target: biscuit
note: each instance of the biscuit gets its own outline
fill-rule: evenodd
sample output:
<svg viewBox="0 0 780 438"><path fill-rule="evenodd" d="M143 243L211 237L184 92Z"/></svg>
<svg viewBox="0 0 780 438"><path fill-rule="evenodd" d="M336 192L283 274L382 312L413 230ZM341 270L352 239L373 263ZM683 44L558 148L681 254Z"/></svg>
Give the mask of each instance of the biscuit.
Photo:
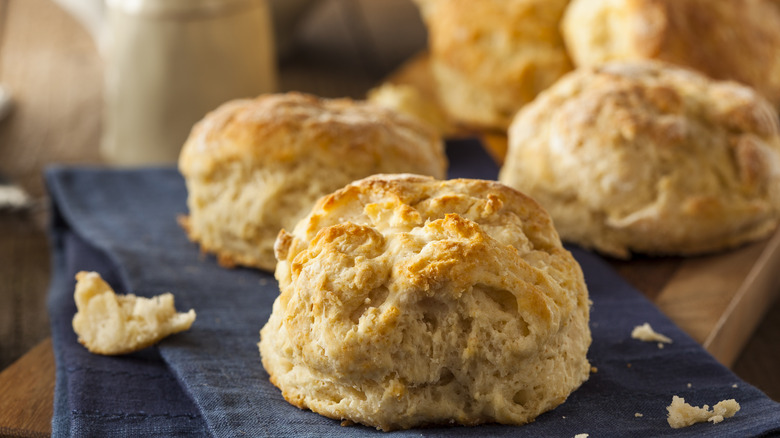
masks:
<svg viewBox="0 0 780 438"><path fill-rule="evenodd" d="M191 240L199 242L204 251L216 253L220 264L227 266L242 265L273 271L276 263L272 246L280 229L290 228L309 211L318 198L352 181L377 173L411 172L441 177L445 176L447 164L442 140L433 129L409 117L369 103L344 99L322 99L298 93L262 95L252 100L235 100L221 106L195 125L180 155L179 166L187 184L189 216L181 220Z"/></svg>
<svg viewBox="0 0 780 438"><path fill-rule="evenodd" d="M751 86L760 92L776 106L780 106L780 3L770 0L573 0L567 10L562 23L562 31L569 52L576 66L590 66L609 61L655 59L696 69L715 79L734 80Z"/></svg>
<svg viewBox="0 0 780 438"><path fill-rule="evenodd" d="M559 29L559 22L569 0L416 0L428 30L429 46L432 72L435 78L441 103L452 118L467 125L505 130L516 111L572 68Z"/></svg>
<svg viewBox="0 0 780 438"><path fill-rule="evenodd" d="M720 250L765 237L777 227L780 202L780 140L777 115L771 105L751 89L733 82L714 81L694 71L655 61L637 61L577 69L520 111L509 130L509 149L498 179L537 199L551 214L562 239L618 257L630 257L630 253L690 255Z"/></svg>
<svg viewBox="0 0 780 438"><path fill-rule="evenodd" d="M72 326L78 337L78 341L93 353L107 355L127 354L153 345L169 335L189 329L196 318L195 311L191 309L186 313L177 313L174 306L174 296L169 292L150 298L138 297L134 295L117 295L98 273L81 271L76 276L77 281L74 297L78 310L73 319Z"/></svg>
<svg viewBox="0 0 780 438"><path fill-rule="evenodd" d="M388 82L370 90L367 94L367 100L378 105L415 117L433 128L442 136L454 134L454 129L446 114L437 102L432 101L425 96L416 87L406 84L394 84Z"/></svg>
<svg viewBox="0 0 780 438"><path fill-rule="evenodd" d="M445 181L408 175L377 175L354 183L321 199L310 213L291 232L281 231L275 247L279 262L276 272L281 292L261 333L260 349L263 365L288 402L335 419L351 421L387 430L437 424L525 423L560 404L589 376L590 367L586 355L590 343L588 294L579 265L563 247L548 215L535 201L497 182L461 179Z"/></svg>

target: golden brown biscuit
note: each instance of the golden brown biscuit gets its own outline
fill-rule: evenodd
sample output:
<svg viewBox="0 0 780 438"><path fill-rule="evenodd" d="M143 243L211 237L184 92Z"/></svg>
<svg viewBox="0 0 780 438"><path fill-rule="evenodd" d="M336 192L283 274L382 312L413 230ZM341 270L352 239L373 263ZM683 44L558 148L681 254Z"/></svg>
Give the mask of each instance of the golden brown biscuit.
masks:
<svg viewBox="0 0 780 438"><path fill-rule="evenodd" d="M453 127L446 114L438 103L426 98L418 89L411 85L403 84L385 83L367 92L367 100L378 105L415 117L435 129L442 136L453 134Z"/></svg>
<svg viewBox="0 0 780 438"><path fill-rule="evenodd" d="M694 254L724 249L767 236L777 226L780 203L780 140L777 115L771 105L753 90L733 82L714 81L694 71L658 62L611 63L600 67L577 69L520 111L509 130L509 149L499 179L537 199L550 213L562 238L621 258L633 252L653 254Z"/></svg>
<svg viewBox="0 0 780 438"><path fill-rule="evenodd" d="M590 66L609 61L646 59L656 59L689 67L700 71L713 78L735 80L754 87L776 106L780 105L780 2L773 0L573 0L566 12L562 26L564 37L571 56L577 66Z"/></svg>
<svg viewBox="0 0 780 438"><path fill-rule="evenodd" d="M502 129L506 129L514 113L571 68L558 25L569 0L416 0L428 29L431 66L438 86L439 96L446 111L455 119L469 125Z"/></svg>
<svg viewBox="0 0 780 438"><path fill-rule="evenodd" d="M379 175L355 182L321 200L291 233L282 230L276 243L280 291L270 319L261 332L260 350L264 367L289 403L335 419L343 419L387 430L433 424L525 423L563 402L589 375L590 366L585 356L590 343L588 294L579 265L562 245L547 213L533 200L497 182L464 179L444 181L408 175Z"/></svg>
<svg viewBox="0 0 780 438"><path fill-rule="evenodd" d="M179 167L186 180L190 215L183 222L191 240L199 242L203 250L216 253L223 266L241 265L273 270L276 263L273 252L273 244L280 229L292 226L307 213L318 198L354 180L381 172L412 172L444 178L447 164L442 140L432 129L411 118L373 104L345 99L322 99L298 93L263 95L253 100L239 100L228 102L209 114L195 126L181 153Z"/></svg>

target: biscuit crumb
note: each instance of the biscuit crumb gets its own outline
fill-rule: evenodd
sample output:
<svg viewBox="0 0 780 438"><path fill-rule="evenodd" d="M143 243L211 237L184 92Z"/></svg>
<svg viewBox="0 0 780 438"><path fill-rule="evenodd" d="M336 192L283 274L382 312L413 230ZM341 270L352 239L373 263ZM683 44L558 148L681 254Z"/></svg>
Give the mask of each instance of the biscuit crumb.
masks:
<svg viewBox="0 0 780 438"><path fill-rule="evenodd" d="M711 423L716 424L722 422L724 419L725 418L721 415L716 415L707 419L708 422L713 422Z"/></svg>
<svg viewBox="0 0 780 438"><path fill-rule="evenodd" d="M589 436L589 434L585 433L580 433L582 434L578 434L573 438L588 438Z"/></svg>
<svg viewBox="0 0 780 438"><path fill-rule="evenodd" d="M150 298L138 297L134 295L117 295L98 273L81 271L76 276L77 283L75 288L74 297L78 310L73 319L72 326L78 337L78 341L94 354L113 355L130 353L151 346L169 335L189 329L196 318L195 311L191 309L186 313L176 313L173 294L167 293Z"/></svg>
<svg viewBox="0 0 780 438"><path fill-rule="evenodd" d="M638 418L639 417L643 417L643 414L637 412L637 413L634 414L634 416Z"/></svg>
<svg viewBox="0 0 780 438"><path fill-rule="evenodd" d="M736 383L732 385L732 388L738 388L738 386Z"/></svg>
<svg viewBox="0 0 780 438"><path fill-rule="evenodd" d="M659 344L663 343L672 343L672 339L653 330L649 323L644 323L643 325L637 326L632 330L631 336L632 338L648 342L653 342L657 341ZM659 348L663 348L663 345L659 345Z"/></svg>
<svg viewBox="0 0 780 438"><path fill-rule="evenodd" d="M594 374L598 372L598 368L594 366L591 366L591 373L595 373Z"/></svg>
<svg viewBox="0 0 780 438"><path fill-rule="evenodd" d="M692 384L691 383L687 383L687 388L691 388L692 386Z"/></svg>
<svg viewBox="0 0 780 438"><path fill-rule="evenodd" d="M740 406L734 399L724 400L718 403L710 410L708 404L701 407L695 407L685 402L684 398L675 395L670 406L667 407L668 415L667 421L672 428L679 428L686 427L699 422L709 421L716 424L722 421L726 418L732 417L736 412L740 410Z"/></svg>
<svg viewBox="0 0 780 438"><path fill-rule="evenodd" d="M658 348L658 349L662 349L664 348L664 344L660 342L657 344Z"/></svg>

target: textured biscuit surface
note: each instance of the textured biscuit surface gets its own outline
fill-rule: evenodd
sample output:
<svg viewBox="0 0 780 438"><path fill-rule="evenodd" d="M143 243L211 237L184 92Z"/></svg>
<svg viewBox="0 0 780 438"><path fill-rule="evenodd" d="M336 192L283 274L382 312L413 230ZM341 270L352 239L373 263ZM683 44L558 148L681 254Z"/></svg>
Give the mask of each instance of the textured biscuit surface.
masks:
<svg viewBox="0 0 780 438"><path fill-rule="evenodd" d="M585 355L590 344L588 295L580 267L561 243L548 215L535 201L497 182L477 180L438 181L432 178L410 175L377 175L351 184L321 200L291 233L282 231L275 245L279 262L276 273L281 291L268 322L261 331L260 350L264 367L290 403L335 419L344 419L388 430L433 424L525 423L560 404L588 377L590 367Z"/></svg>
<svg viewBox="0 0 780 438"><path fill-rule="evenodd" d="M377 104L417 118L435 129L443 136L451 133L452 129L452 124L439 104L427 98L416 88L410 85L400 84L385 83L368 91L367 100Z"/></svg>
<svg viewBox="0 0 780 438"><path fill-rule="evenodd" d="M668 414L667 421L671 427L676 429L690 426L696 423L708 421L716 424L721 422L726 418L733 417L740 409L740 404L733 399L723 400L715 404L711 410L707 404L702 407L693 406L685 402L685 399L675 395L670 406L667 407Z"/></svg>
<svg viewBox="0 0 780 438"><path fill-rule="evenodd" d="M777 115L770 104L751 89L732 82L713 81L693 71L658 62L642 61L579 69L563 79L518 113L509 132L509 149L499 180L532 196L549 211L562 238L621 258L633 252L656 254L694 254L723 249L766 236L777 226L780 201L780 141Z"/></svg>
<svg viewBox="0 0 780 438"><path fill-rule="evenodd" d="M514 112L572 68L559 29L559 24L568 0L417 0L428 30L432 70L438 86L439 96L445 109L455 119L469 125L506 129Z"/></svg>
<svg viewBox="0 0 780 438"><path fill-rule="evenodd" d="M199 242L203 250L216 253L223 266L241 265L273 270L276 263L273 252L273 244L280 229L292 226L309 211L318 198L352 181L378 173L410 172L443 177L447 166L442 140L434 130L411 118L368 103L346 99L323 99L297 93L288 93L228 102L209 114L195 126L181 153L179 167L186 180L190 215L183 222L191 240Z"/></svg>
<svg viewBox="0 0 780 438"><path fill-rule="evenodd" d="M647 59L656 59L689 67L701 71L713 78L735 80L754 87L776 106L780 106L780 2L771 0L573 0L566 12L562 26L565 42L576 66L590 66L609 61Z"/></svg>
<svg viewBox="0 0 780 438"><path fill-rule="evenodd" d="M95 272L81 272L76 274L77 283L74 296L78 310L73 319L72 324L80 342L92 353L107 355L125 354L151 346L169 335L189 329L197 316L192 308L188 313L176 313L173 294L167 293L151 298L138 297L134 295L117 295L109 285Z"/></svg>

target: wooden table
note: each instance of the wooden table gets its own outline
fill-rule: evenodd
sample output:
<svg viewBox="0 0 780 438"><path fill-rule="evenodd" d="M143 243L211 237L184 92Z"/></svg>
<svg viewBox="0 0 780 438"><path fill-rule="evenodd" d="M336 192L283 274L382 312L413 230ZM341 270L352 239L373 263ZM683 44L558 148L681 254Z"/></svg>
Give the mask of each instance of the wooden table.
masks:
<svg viewBox="0 0 780 438"><path fill-rule="evenodd" d="M51 429L54 364L45 309L45 294L50 274L49 255L45 232L46 206L41 170L47 163L100 164L98 149L101 125L102 63L90 38L76 22L48 0L0 0L0 80L17 98L17 108L10 120L0 121L0 172L25 188L38 201L37 208L25 214L0 213L0 368L21 357L0 374L0 436L47 436ZM688 259L639 259L628 262L612 262L618 271L658 304L668 314L733 368L739 375L780 401L780 350L776 345L780 335L780 303L768 308L777 279L776 241L759 242L723 256ZM280 64L280 90L302 90L325 96L360 96L424 46L424 31L413 5L407 0L333 0L322 2L299 33L299 49ZM677 305L687 291L708 289L709 293L703 300L700 293L688 296L689 304ZM758 301L750 291L757 288L769 291ZM709 322L685 327L680 321ZM403 22L404 32L395 31ZM758 265L771 269L753 269Z"/></svg>

